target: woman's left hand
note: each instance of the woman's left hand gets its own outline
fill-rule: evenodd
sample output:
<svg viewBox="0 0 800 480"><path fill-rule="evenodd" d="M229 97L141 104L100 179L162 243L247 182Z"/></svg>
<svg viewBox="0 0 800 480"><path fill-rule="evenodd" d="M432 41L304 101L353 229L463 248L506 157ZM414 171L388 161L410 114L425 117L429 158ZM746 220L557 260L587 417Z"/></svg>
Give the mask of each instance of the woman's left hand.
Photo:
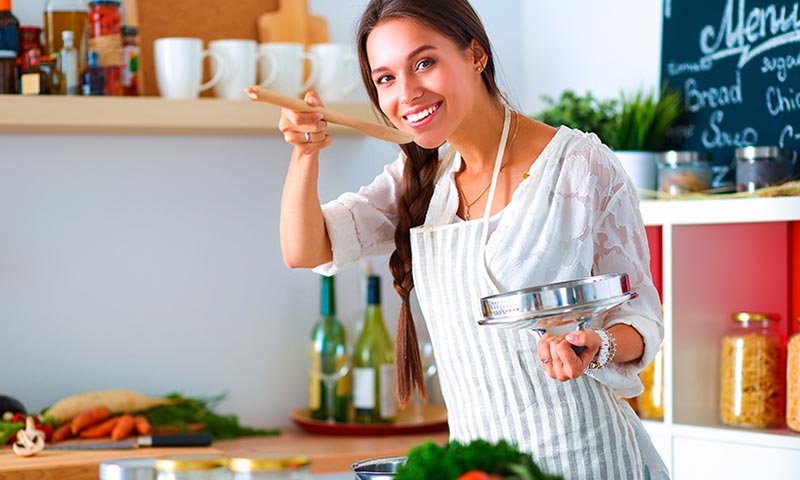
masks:
<svg viewBox="0 0 800 480"><path fill-rule="evenodd" d="M551 378L564 381L580 377L599 351L602 341L599 335L594 330L588 329L559 336L555 336L545 333L537 343L537 347L540 365ZM584 350L578 356L573 349L572 346L585 346Z"/></svg>

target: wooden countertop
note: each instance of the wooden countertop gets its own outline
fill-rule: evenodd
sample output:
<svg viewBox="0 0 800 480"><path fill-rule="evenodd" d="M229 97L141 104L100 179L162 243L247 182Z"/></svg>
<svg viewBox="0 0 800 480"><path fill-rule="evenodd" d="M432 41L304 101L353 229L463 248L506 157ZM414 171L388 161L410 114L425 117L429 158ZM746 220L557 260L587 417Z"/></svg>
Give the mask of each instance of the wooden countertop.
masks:
<svg viewBox="0 0 800 480"><path fill-rule="evenodd" d="M17 457L8 446L0 447L0 480L98 480L99 463L106 460L124 458L140 458L189 453L219 453L231 456L259 453L300 454L312 455L312 474L322 474L348 471L352 462L374 457L405 455L410 448L430 439L441 444L449 441L447 432L428 434L378 436L337 436L308 434L293 427L283 429L281 435L272 437L253 437L215 442L211 448L169 448L104 451L77 451L47 450L33 457Z"/></svg>

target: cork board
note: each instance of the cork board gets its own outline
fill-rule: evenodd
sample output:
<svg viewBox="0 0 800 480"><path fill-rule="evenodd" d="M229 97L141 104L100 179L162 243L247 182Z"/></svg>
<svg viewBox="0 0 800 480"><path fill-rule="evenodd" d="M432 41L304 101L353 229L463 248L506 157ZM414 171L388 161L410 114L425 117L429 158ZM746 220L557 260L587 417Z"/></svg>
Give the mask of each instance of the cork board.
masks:
<svg viewBox="0 0 800 480"><path fill-rule="evenodd" d="M157 96L158 92L155 75L153 55L153 43L155 39L168 36L181 36L201 38L206 48L211 40L226 38L251 38L258 41L257 20L261 14L278 10L279 0L238 0L234 1L214 0L125 0L126 17L129 24L139 27L140 61L140 95ZM210 89L201 96L214 96Z"/></svg>

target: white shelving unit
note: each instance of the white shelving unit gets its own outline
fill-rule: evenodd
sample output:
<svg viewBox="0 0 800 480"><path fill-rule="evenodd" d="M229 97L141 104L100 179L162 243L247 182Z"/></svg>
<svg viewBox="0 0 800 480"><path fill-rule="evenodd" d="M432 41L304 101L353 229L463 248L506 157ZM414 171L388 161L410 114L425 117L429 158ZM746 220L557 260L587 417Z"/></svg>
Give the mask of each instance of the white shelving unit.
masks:
<svg viewBox="0 0 800 480"><path fill-rule="evenodd" d="M664 421L646 421L645 426L676 480L687 480L712 478L749 479L757 475L761 478L800 478L800 435L787 430L749 430L724 426L718 419L719 389L719 345L721 337L731 325L730 315L737 311L766 311L780 313L785 331L790 323L791 287L791 254L797 255L797 224L800 220L800 197L665 201L643 201L640 208L647 227L660 229L662 265L662 298L664 310L665 346Z"/></svg>

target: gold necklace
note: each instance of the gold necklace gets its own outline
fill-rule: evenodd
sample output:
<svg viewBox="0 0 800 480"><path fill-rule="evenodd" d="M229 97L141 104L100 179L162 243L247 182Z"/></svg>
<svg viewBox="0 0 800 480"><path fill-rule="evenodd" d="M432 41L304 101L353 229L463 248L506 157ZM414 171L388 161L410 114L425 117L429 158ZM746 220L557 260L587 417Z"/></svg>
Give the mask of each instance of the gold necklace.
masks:
<svg viewBox="0 0 800 480"><path fill-rule="evenodd" d="M469 203L462 190L456 181L456 186L460 196L460 198L463 202L464 206L464 219L469 222L470 218L470 207L476 203L489 189L492 183L491 179L488 185ZM511 141L508 146L509 153L517 136L519 124L518 114L515 112L511 112L514 114L515 124L515 129ZM498 174L504 169L506 164L502 162Z"/></svg>

